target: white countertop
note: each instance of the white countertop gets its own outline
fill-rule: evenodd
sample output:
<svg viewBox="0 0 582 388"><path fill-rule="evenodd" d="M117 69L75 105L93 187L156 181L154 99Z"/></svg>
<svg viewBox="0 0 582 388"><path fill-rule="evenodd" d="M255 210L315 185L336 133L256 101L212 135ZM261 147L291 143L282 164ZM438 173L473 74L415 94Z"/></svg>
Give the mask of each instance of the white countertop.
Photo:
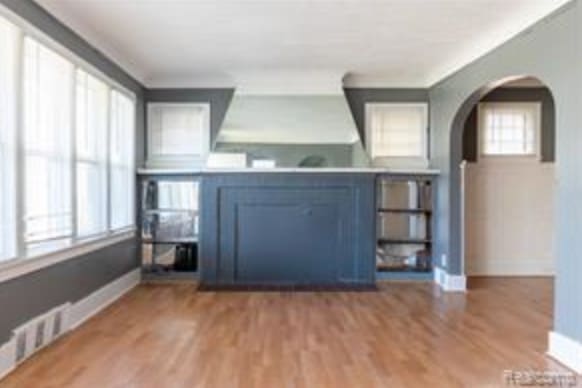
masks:
<svg viewBox="0 0 582 388"><path fill-rule="evenodd" d="M375 167L367 168L212 168L178 169L148 169L144 168L138 169L138 174L143 175L199 175L210 174L239 173L331 173L355 173L378 174L403 175L439 175L441 171L433 169L395 169Z"/></svg>

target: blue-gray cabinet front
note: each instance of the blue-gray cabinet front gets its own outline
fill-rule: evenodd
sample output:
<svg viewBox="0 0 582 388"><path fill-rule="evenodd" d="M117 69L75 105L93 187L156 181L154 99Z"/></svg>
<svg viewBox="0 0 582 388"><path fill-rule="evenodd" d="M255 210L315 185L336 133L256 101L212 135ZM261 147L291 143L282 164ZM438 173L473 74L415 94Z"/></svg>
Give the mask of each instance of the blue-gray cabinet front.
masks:
<svg viewBox="0 0 582 388"><path fill-rule="evenodd" d="M202 178L201 215L201 283L213 285L282 285L373 284L375 275L375 237L374 174L262 173L222 174L215 173L206 175Z"/></svg>

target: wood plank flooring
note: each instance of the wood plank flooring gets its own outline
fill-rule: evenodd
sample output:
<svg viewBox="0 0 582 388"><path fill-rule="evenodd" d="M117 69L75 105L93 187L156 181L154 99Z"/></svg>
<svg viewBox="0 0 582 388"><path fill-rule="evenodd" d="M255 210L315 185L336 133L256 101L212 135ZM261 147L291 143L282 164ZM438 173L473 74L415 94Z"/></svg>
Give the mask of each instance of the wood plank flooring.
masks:
<svg viewBox="0 0 582 388"><path fill-rule="evenodd" d="M504 387L503 371L507 369L568 371L544 355L547 347L547 334L552 324L552 279L472 279L469 294L444 294L431 283L380 283L378 292L197 292L195 285L148 284L140 286L81 327L32 358L0 383L1 388L44 387L153 387L269 387Z"/></svg>

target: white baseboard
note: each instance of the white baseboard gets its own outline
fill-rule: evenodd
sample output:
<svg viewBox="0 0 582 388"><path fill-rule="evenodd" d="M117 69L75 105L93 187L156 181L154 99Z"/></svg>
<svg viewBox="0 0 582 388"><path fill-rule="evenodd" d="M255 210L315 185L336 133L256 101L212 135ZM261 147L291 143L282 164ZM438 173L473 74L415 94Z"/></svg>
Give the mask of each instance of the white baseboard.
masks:
<svg viewBox="0 0 582 388"><path fill-rule="evenodd" d="M443 291L448 292L466 292L466 277L463 275L451 275L447 273L444 269L438 267L434 267L434 281L441 287Z"/></svg>
<svg viewBox="0 0 582 388"><path fill-rule="evenodd" d="M549 346L548 355L572 370L579 374L582 374L582 343L581 343L554 331L549 332Z"/></svg>
<svg viewBox="0 0 582 388"><path fill-rule="evenodd" d="M553 276L555 272L554 267L554 262L550 259L524 259L504 260L467 257L466 264L466 273L472 276Z"/></svg>
<svg viewBox="0 0 582 388"><path fill-rule="evenodd" d="M136 269L132 271L99 289L88 296L72 305L68 316L70 329L74 329L111 304L140 283L141 279L141 269Z"/></svg>
<svg viewBox="0 0 582 388"><path fill-rule="evenodd" d="M140 283L141 279L141 269L138 268L126 274L101 288L84 298L71 305L67 315L66 330L68 331L78 327L99 312L117 300ZM16 339L14 337L4 344L0 345L0 380L16 368L15 352L16 344Z"/></svg>

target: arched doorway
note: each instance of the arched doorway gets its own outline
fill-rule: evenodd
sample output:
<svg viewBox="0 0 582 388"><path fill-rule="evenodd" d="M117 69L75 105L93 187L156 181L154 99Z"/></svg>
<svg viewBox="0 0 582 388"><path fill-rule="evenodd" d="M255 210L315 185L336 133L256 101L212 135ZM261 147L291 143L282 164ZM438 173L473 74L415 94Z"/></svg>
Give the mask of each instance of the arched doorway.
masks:
<svg viewBox="0 0 582 388"><path fill-rule="evenodd" d="M452 247L457 247L461 263L461 273L468 275L502 276L553 275L552 225L550 220L545 224L535 217L543 214L542 206L553 217L553 163L555 155L555 108L551 92L542 81L534 77L516 76L502 79L484 86L471 95L456 113L451 133L451 231ZM519 113L533 123L537 117L537 126L528 122L528 133L521 138L514 124L501 121L512 119L511 112ZM538 245L532 246L527 245L528 232ZM489 135L483 135L489 125ZM536 208L529 212L527 206ZM532 224L539 227L532 230Z"/></svg>

